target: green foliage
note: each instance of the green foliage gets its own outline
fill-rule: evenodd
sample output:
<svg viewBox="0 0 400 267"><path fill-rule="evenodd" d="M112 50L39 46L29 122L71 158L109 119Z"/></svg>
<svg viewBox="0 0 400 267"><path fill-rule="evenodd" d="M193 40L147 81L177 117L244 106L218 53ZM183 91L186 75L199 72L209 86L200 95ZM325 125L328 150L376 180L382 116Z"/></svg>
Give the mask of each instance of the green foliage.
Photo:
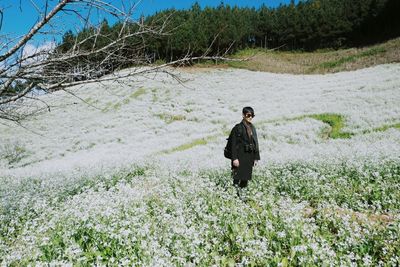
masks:
<svg viewBox="0 0 400 267"><path fill-rule="evenodd" d="M144 95L146 92L147 91L143 88L139 88L139 89L132 93L129 97L135 99L142 95Z"/></svg>
<svg viewBox="0 0 400 267"><path fill-rule="evenodd" d="M371 130L367 130L363 131L364 134L372 132L382 132L387 130L391 128L400 129L400 123L395 123L397 124L392 124L384 125L380 127L375 128Z"/></svg>
<svg viewBox="0 0 400 267"><path fill-rule="evenodd" d="M205 145L209 142L214 140L214 139L218 137L218 135L214 135L204 138L196 139L191 142L183 144L174 148L167 150L163 151L163 153L171 153L175 152L182 151L193 148L193 147L201 145Z"/></svg>
<svg viewBox="0 0 400 267"><path fill-rule="evenodd" d="M347 132L342 132L342 128L344 127L344 121L345 121L343 116L339 114L329 113L323 113L321 114L316 114L304 115L299 117L295 117L287 120L297 120L306 118L310 118L321 121L329 125L329 128L323 130L321 134L322 138L334 138L332 139L342 138L346 139L349 138L355 134Z"/></svg>
<svg viewBox="0 0 400 267"><path fill-rule="evenodd" d="M129 95L124 99L121 101L114 103L115 102L110 102L106 103L106 105L102 110L103 112L107 112L111 110L118 110L124 105L126 105L130 103L131 99L136 99L142 95L146 94L146 89L144 88L140 88L138 89Z"/></svg>
<svg viewBox="0 0 400 267"><path fill-rule="evenodd" d="M379 164L366 161L364 165L356 166L343 162L339 164L324 163L316 164L296 162L281 164L271 165L264 169L256 171L252 181L252 188L255 195L274 198L273 205L277 205L283 199L291 198L294 202L285 209L293 209L301 203L308 203L303 208L303 216L310 219L307 224L314 224L319 237L323 239L325 244L332 248L335 252L335 257L343 257L350 250L357 255L367 255L372 256L372 262L378 261L389 262L392 256L399 252L397 247L399 243L393 236L400 235L399 228L395 226L397 222L389 223L394 219L387 215L377 216L370 214L397 214L400 209L400 195L397 189L397 183L400 173L400 168L398 162L389 160ZM300 230L295 217L286 223L282 217L286 210L280 210L274 214L269 214L271 207L261 199L254 196L247 201L248 206L256 212L258 220L252 222L252 217L248 215L247 219L248 225L253 224L257 231L269 240L275 254L282 255L275 261L288 266L304 265L298 263L299 257L306 257L312 253L309 248L303 252L292 250L298 245L304 245L309 241L306 235ZM208 172L208 177L221 188L225 187L230 181L228 172ZM258 228L256 221L261 220L260 216L273 225L269 227L274 230L270 232L264 228ZM359 237L352 234L355 226L363 234ZM388 240L390 240L389 251L390 255L386 254ZM355 239L349 244L349 236ZM314 262L310 265L320 265ZM238 252L235 256L240 257ZM244 234L237 233L236 236Z"/></svg>
<svg viewBox="0 0 400 267"><path fill-rule="evenodd" d="M361 53L349 56L343 57L339 59L338 60L325 62L320 64L319 67L325 69L333 69L342 65L346 63L354 62L357 60L362 58L375 56L386 52L385 48L379 47L375 47L377 48L372 48L366 51L361 52Z"/></svg>
<svg viewBox="0 0 400 267"><path fill-rule="evenodd" d="M155 115L164 121L168 124L172 123L172 122L185 120L187 118L183 115L173 115L164 113L160 113Z"/></svg>
<svg viewBox="0 0 400 267"><path fill-rule="evenodd" d="M324 113L322 114L317 114L305 115L298 117L291 118L286 120L290 121L293 120L297 120L307 118L312 118L323 122L329 125L330 127L322 131L321 136L324 138L342 139L346 139L350 138L355 135L355 133L347 132L342 132L342 128L344 127L345 119L343 115L331 113ZM378 127L368 130L362 131L362 134L367 134L373 132L382 132L387 130L391 128L400 129L400 123L396 123L394 124L389 124ZM275 121L268 121L269 123Z"/></svg>
<svg viewBox="0 0 400 267"><path fill-rule="evenodd" d="M189 143L183 144L179 146L169 150L164 151L164 153L170 153L187 150L199 145L205 145L207 144L207 140L205 139L197 139Z"/></svg>
<svg viewBox="0 0 400 267"><path fill-rule="evenodd" d="M166 64L166 61L163 59L158 59L153 63L156 65L161 65Z"/></svg>
<svg viewBox="0 0 400 267"><path fill-rule="evenodd" d="M25 198L34 193L47 203L41 212L35 213L32 208L37 207L30 202L17 208L0 210L2 244L9 245L13 248L5 254L9 260L4 263L13 266L39 264L70 264L79 266L98 265L138 265L153 266L157 265L180 266L188 265L205 266L288 266L359 265L382 265L395 266L399 264L400 234L398 214L400 210L400 196L397 185L400 173L399 160L387 160L376 162L372 160L359 162L289 162L269 165L255 171L253 179L245 192L246 199L239 199L232 184L229 170L214 169L197 172L182 170L177 173L147 173L146 167L135 167L130 173L134 179L125 183L126 172L120 172L108 177L99 176L93 178L93 183L78 195L66 199L48 198L47 194L58 190L60 186L39 189L41 179L28 179L27 192L22 192ZM6 218L26 231L11 234L12 225L4 224ZM17 248L20 252L10 263L9 257ZM32 216L21 217L25 205ZM108 189L103 186L105 181L111 182ZM78 207L69 206L73 200ZM112 203L102 201L103 196ZM80 206L81 197L85 204ZM131 192L140 196L131 196Z"/></svg>
<svg viewBox="0 0 400 267"><path fill-rule="evenodd" d="M369 162L365 162L365 164L360 166L353 166L344 162L338 165L327 164L313 165L301 163L290 163L284 166L276 165L258 173L255 179L256 183L261 183L258 185L264 192L273 192L280 195L287 195L299 201L307 201L314 207L327 202L336 204L343 207L348 207L357 211L361 211L371 209L381 212L390 210L396 212L400 210L400 195L397 189L396 182L400 174L400 167L397 161L385 161L382 166L376 166Z"/></svg>
<svg viewBox="0 0 400 267"><path fill-rule="evenodd" d="M149 166L138 166L134 165L129 169L119 171L110 176L105 176L81 177L71 181L66 181L61 187L61 183L56 189L52 189L52 192L41 196L41 201L45 201L57 206L89 190L98 191L104 189L108 191L120 183L129 184L135 183L139 177L146 175L150 168ZM22 233L25 223L37 219L41 215L40 207L33 208L32 206L28 206L23 203L18 202L18 198L7 203L0 203L0 240L6 244ZM54 232L50 233L50 241L48 245L41 246L43 260L47 260L55 258L61 255L60 252L65 246L63 242L62 229L54 229ZM31 190L39 194L42 192L44 185L41 179L32 177L18 184L17 193L26 194ZM34 205L35 201L31 199L30 203ZM0 190L0 195L5 193ZM8 229L14 229L11 231Z"/></svg>
<svg viewBox="0 0 400 267"><path fill-rule="evenodd" d="M382 47L375 47L373 48L372 48L366 51L364 51L358 56L359 58L366 57L375 56L386 52L386 49Z"/></svg>
<svg viewBox="0 0 400 267"><path fill-rule="evenodd" d="M337 138L349 138L354 134L346 132L341 132L341 131L344 126L344 119L343 115L326 113L327 114L318 114L308 115L305 117L309 117L314 119L319 120L330 125L331 129L327 132L326 133L327 137L330 138L336 139Z"/></svg>
<svg viewBox="0 0 400 267"><path fill-rule="evenodd" d="M333 49L349 46L374 43L392 38L400 35L400 23L396 16L400 6L398 0L368 0L362 1L332 0L312 0L306 1L292 2L288 5L281 5L275 8L269 8L264 5L257 9L220 4L216 7L206 7L202 9L197 2L188 10L167 9L145 18L144 22L147 26L156 27L164 27L164 31L169 34L161 36L153 36L149 35L127 38L127 47L118 52L125 56L133 52L134 45L144 40L147 45L143 52L151 57L156 64L160 64L183 57L189 51L193 56L230 54L239 50L251 48L264 49L279 48L285 50L312 50L328 48ZM76 40L83 43L82 49L101 48L112 42L121 31L122 23L117 23L111 27L105 19L97 28L86 28L74 35L71 31L66 32L61 43L58 48L59 52L70 51ZM323 63L318 67L330 69L368 56L375 56L384 52L380 49L372 50L353 56L344 57L337 60ZM88 60L98 62L104 59L107 54L107 50ZM125 32L133 32L139 29L137 24L129 24ZM101 31L97 38L87 38L96 30ZM112 66L112 62L108 62L106 67ZM240 62L232 65L240 67ZM74 62L79 65L79 61Z"/></svg>

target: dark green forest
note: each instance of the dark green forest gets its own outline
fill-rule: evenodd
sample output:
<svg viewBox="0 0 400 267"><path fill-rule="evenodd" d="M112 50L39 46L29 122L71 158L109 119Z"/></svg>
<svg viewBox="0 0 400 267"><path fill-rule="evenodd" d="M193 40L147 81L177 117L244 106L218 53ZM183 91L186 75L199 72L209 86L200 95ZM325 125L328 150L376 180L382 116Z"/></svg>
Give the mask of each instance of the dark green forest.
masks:
<svg viewBox="0 0 400 267"><path fill-rule="evenodd" d="M182 57L188 53L192 56L211 55L219 55L233 53L238 50L250 47L255 48L310 51L318 49L330 48L334 49L369 45L400 36L400 0L305 0L295 4L293 0L289 5L281 5L275 8L269 8L265 5L258 8L244 8L226 5L222 1L218 7L209 7L201 8L197 2L189 10L179 10L171 9L160 12L142 19L143 24L150 27L159 28L165 25L162 35L147 35L128 38L123 50L117 52L123 55L129 55L140 46L147 58L147 62L153 62L157 60L171 61ZM67 52L73 45L76 37L80 41L85 40L83 48L103 47L110 43L120 31L122 24L118 23L110 26L107 21L103 21L101 28L102 37L84 39L97 29L91 28L85 29L76 35L69 31L64 35L63 40L58 47L58 52ZM140 24L130 24L126 31L133 32L141 28ZM100 53L96 58L84 59L90 61L104 60Z"/></svg>

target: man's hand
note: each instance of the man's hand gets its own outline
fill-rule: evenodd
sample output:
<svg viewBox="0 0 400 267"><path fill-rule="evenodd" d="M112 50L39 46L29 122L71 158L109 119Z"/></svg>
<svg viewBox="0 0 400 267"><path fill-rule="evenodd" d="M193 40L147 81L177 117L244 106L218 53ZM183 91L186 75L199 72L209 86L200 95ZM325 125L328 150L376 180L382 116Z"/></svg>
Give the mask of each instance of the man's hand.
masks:
<svg viewBox="0 0 400 267"><path fill-rule="evenodd" d="M237 159L235 159L232 164L233 164L234 167L239 167L239 160Z"/></svg>
<svg viewBox="0 0 400 267"><path fill-rule="evenodd" d="M255 160L254 162L254 166L257 166L258 162L258 160Z"/></svg>

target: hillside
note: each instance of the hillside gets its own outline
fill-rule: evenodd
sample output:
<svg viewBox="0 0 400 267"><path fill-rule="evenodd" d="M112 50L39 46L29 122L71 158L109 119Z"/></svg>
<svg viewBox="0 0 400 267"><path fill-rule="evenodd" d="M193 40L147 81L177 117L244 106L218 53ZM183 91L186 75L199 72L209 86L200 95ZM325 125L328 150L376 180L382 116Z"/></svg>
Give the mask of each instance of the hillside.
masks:
<svg viewBox="0 0 400 267"><path fill-rule="evenodd" d="M314 52L284 52L271 50L255 49L249 49L241 51L232 56L232 58L246 60L242 62L232 62L217 64L217 67L228 67L241 68L256 71L261 71L277 73L304 74L321 74L355 70L383 64L396 63L400 62L400 37L383 43L367 47L333 50L321 50ZM197 66L210 67L215 67L215 64L200 64Z"/></svg>
<svg viewBox="0 0 400 267"><path fill-rule="evenodd" d="M182 145L210 138L208 146L197 145L194 149L207 149L207 157L212 157L216 146L223 146L224 137L234 122L240 120L240 111L243 105L253 105L257 113L256 123L270 128L275 120L279 124L297 117L309 114L337 113L343 116L347 131L356 133L399 122L394 114L399 113L397 87L399 66L395 64L324 76L316 75L294 75L265 73L231 69L213 69L199 73L175 72L183 80L183 84L164 74L152 75L128 82L124 85L113 83L96 86L74 88L73 92L87 103L61 91L40 98L53 107L51 111L30 119L23 124L28 130L9 123L1 126L3 150L21 146L21 158L9 164L3 156L2 163L3 173L19 172L24 169L38 168L42 171L57 166L56 162L71 164L66 170L72 168L75 163L85 168L85 162L91 163L130 161L150 155L157 155L164 151L173 151ZM317 132L321 125L316 121L312 122L305 118L292 123L311 123ZM266 156L275 159L277 155L266 153ZM180 153L166 153L165 158ZM378 113L371 112L371 108L377 108ZM289 133L288 140L296 138ZM313 140L315 133L308 135ZM266 134L266 143L271 141ZM120 160L116 160L117 153Z"/></svg>
<svg viewBox="0 0 400 267"><path fill-rule="evenodd" d="M102 84L70 88L82 101L62 91L40 96L52 109L22 122L24 127L7 122L0 125L0 265L72 265L212 266L254 265L258 266L341 265L399 265L400 231L399 161L400 151L400 64L385 64L359 70L322 75L292 75L227 68L215 68L202 71L185 71L170 69L181 81L162 72L117 83L106 82ZM261 161L250 184L245 201L237 197L229 176L229 162L222 154L228 132L241 118L241 107L251 105L257 113L254 122L260 139ZM320 53L331 56L327 61L343 57L332 52ZM275 53L283 63L283 54Z"/></svg>

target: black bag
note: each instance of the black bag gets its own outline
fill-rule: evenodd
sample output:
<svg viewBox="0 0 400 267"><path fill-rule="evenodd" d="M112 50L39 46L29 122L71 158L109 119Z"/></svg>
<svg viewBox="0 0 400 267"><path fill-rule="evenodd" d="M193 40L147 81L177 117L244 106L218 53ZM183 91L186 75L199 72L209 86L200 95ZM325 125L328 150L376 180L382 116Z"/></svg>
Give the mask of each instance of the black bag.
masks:
<svg viewBox="0 0 400 267"><path fill-rule="evenodd" d="M224 154L225 158L230 159L232 159L232 152L231 147L233 131L232 130L229 136L226 140L227 140L227 143L224 149Z"/></svg>
<svg viewBox="0 0 400 267"><path fill-rule="evenodd" d="M237 124L231 131L228 138L226 139L227 141L227 143L224 149L224 154L225 158L230 159L232 159L232 149L231 151L232 145L232 138L235 133L235 128L239 129L237 130L241 129L240 124Z"/></svg>

